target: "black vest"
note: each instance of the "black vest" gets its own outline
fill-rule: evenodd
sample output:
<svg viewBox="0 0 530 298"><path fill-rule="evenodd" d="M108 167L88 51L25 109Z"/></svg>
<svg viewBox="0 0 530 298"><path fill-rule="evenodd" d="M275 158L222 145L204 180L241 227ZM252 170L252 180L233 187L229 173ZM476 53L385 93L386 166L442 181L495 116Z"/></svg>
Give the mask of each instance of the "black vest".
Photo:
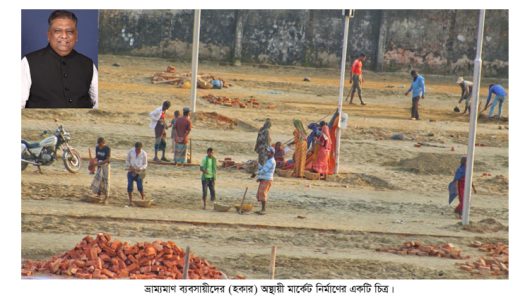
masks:
<svg viewBox="0 0 530 298"><path fill-rule="evenodd" d="M92 108L93 104L88 92L91 84L93 73L93 63L91 59L73 50L69 55L62 57L55 53L52 48L49 46L26 55L30 69L32 84L31 82L30 94L25 107L28 108Z"/></svg>

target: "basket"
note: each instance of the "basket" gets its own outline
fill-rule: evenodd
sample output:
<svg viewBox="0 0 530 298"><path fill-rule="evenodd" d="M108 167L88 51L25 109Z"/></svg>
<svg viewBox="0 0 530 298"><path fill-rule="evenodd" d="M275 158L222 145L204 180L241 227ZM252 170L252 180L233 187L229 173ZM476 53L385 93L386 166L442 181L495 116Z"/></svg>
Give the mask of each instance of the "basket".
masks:
<svg viewBox="0 0 530 298"><path fill-rule="evenodd" d="M307 179L312 180L320 180L320 173L314 173L309 171L305 171L304 173L304 177Z"/></svg>
<svg viewBox="0 0 530 298"><path fill-rule="evenodd" d="M242 206L238 205L236 205L234 206L237 212L239 213L241 208L242 213L243 212L251 212L254 206L251 204L243 204Z"/></svg>
<svg viewBox="0 0 530 298"><path fill-rule="evenodd" d="M133 200L132 202L134 206L146 208L149 208L151 205L153 201L154 200Z"/></svg>
<svg viewBox="0 0 530 298"><path fill-rule="evenodd" d="M230 208L231 210L231 206L221 205L223 204L214 203L214 210L220 212L225 212L229 211Z"/></svg>
<svg viewBox="0 0 530 298"><path fill-rule="evenodd" d="M294 171L292 170L277 169L276 171L278 176L283 177L292 177Z"/></svg>

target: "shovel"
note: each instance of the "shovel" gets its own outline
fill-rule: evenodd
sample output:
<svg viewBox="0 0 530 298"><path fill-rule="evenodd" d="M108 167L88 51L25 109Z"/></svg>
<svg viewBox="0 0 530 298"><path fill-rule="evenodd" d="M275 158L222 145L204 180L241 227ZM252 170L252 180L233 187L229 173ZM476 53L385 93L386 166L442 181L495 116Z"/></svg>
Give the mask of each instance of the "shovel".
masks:
<svg viewBox="0 0 530 298"><path fill-rule="evenodd" d="M248 187L246 187L243 197L241 201L240 207L238 213L241 214L242 214L243 210L242 209L243 205L248 189Z"/></svg>

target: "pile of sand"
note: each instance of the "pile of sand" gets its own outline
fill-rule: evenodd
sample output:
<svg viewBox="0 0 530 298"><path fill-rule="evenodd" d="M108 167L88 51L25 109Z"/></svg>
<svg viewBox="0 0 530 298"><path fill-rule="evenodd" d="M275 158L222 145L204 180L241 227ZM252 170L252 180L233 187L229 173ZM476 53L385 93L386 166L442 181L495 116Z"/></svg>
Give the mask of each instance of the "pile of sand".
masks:
<svg viewBox="0 0 530 298"><path fill-rule="evenodd" d="M251 125L245 122L238 119L234 119L214 112L198 112L194 114L194 125L201 127L211 128L234 129L238 128L245 131L254 132L258 131L258 129Z"/></svg>
<svg viewBox="0 0 530 298"><path fill-rule="evenodd" d="M326 179L327 181L334 182L345 185L349 185L357 187L357 188L361 187L368 187L376 189L392 189L394 190L399 188L382 179L375 176L359 173L349 173L345 174L330 175Z"/></svg>
<svg viewBox="0 0 530 298"><path fill-rule="evenodd" d="M422 175L453 175L460 164L460 156L451 154L425 153L421 153L417 156L409 159L402 159L397 162L388 162L383 165L396 167L400 170ZM475 161L474 169L478 171L484 170L485 164L479 161Z"/></svg>
<svg viewBox="0 0 530 298"><path fill-rule="evenodd" d="M495 232L502 231L508 231L508 227L503 225L503 224L492 218L488 218L480 221L476 223L472 222L469 223L469 225L464 226L464 230L477 233Z"/></svg>

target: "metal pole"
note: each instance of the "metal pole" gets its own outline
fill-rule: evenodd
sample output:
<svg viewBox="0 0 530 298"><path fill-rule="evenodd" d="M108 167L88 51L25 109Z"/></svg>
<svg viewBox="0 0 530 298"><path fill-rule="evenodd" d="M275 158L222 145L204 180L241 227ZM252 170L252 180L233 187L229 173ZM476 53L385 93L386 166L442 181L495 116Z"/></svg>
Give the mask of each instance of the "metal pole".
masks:
<svg viewBox="0 0 530 298"><path fill-rule="evenodd" d="M339 169L340 161L339 163L340 151L341 131L341 127L340 125L342 117L342 106L344 89L345 69L346 63L347 47L349 27L349 21L350 17L345 13L344 17L343 44L342 51L340 81L339 88L338 111L338 117L339 117L336 137L337 143L335 149L336 162L335 170L335 174L339 174ZM353 10L352 13L353 16Z"/></svg>
<svg viewBox="0 0 530 298"><path fill-rule="evenodd" d="M197 83L198 60L199 54L200 28L200 19L201 13L200 9L196 9L194 15L193 35L192 56L192 67L191 90L191 107L192 105L191 111L194 113L196 110L196 105Z"/></svg>
<svg viewBox="0 0 530 298"><path fill-rule="evenodd" d="M485 10L480 10L477 37L476 57L474 61L473 89L472 92L472 107L470 112L469 135L467 157L465 177L465 183L464 198L462 222L463 225L469 225L469 220L471 197L472 182L473 174L474 155L476 136L476 130L479 99L481 70L482 60L481 61L485 14Z"/></svg>

